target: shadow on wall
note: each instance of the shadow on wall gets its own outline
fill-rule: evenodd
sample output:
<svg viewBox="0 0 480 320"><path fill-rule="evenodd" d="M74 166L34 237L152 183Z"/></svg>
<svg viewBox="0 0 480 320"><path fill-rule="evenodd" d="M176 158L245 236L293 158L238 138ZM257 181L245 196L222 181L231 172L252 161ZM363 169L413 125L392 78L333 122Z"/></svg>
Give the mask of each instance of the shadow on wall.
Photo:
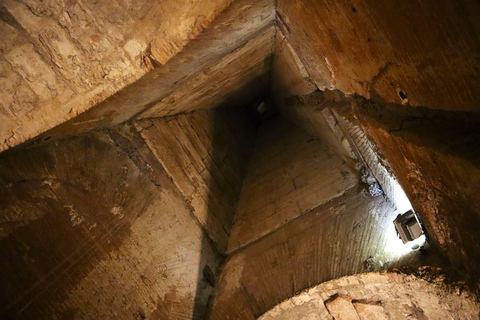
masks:
<svg viewBox="0 0 480 320"><path fill-rule="evenodd" d="M219 273L219 269L224 262L224 256L222 250L218 248L204 229L200 250L200 258L198 268L198 282L196 286L193 312L192 317L193 320L202 320L207 319L208 311L216 283L216 279ZM211 137L211 146L208 152L209 156L205 165L205 169L211 173L215 171L212 169L223 162L221 153L222 141L221 131L219 127L219 120L218 111L216 110L212 113L210 125L207 130L211 131L206 135ZM213 222L214 218L218 213L218 196L223 191L219 189L218 183L212 175L206 175L210 177L206 186L208 192L206 204L207 216L204 226L210 226ZM220 253L221 259L217 265L212 266L207 263L208 247L217 247ZM231 215L228 220L230 225L233 223L233 218L234 212L224 212ZM229 230L223 230L229 234Z"/></svg>
<svg viewBox="0 0 480 320"><path fill-rule="evenodd" d="M24 150L16 150L0 155L0 247L2 251L0 262L0 282L2 286L0 293L0 316L7 319L29 319L50 318L78 284L100 261L110 259L112 252L117 252L124 241L130 237L132 224L148 208L155 190L146 177L140 174L134 164L117 148L101 140L98 135L88 135L49 143Z"/></svg>
<svg viewBox="0 0 480 320"><path fill-rule="evenodd" d="M159 161L181 194L183 205L188 207L190 220L195 224L199 234L194 242L186 242L187 248L177 248L180 261L188 260L189 275L188 290L184 290L183 296L189 301L190 305L183 313L168 296L163 297L156 314L162 319L179 318L192 317L192 311L195 319L203 319L205 312L208 298L212 290L215 278L218 274L218 267L226 249L236 205L254 138L254 128L242 108L235 107L195 111L167 117L146 119L135 122L135 126L140 132L148 147ZM178 231L186 237L189 230ZM172 261L176 269L182 268L176 262ZM188 250L194 258L184 256Z"/></svg>
<svg viewBox="0 0 480 320"><path fill-rule="evenodd" d="M219 248L214 242L208 232L204 232L202 242L200 263L198 269L198 278L193 319L203 320L208 318L217 279L220 274L225 258L225 252L233 223L237 204L245 175L248 161L253 145L254 133L253 125L248 118L247 110L243 108L239 110L231 108L218 108L210 112L210 123L206 135L210 137L208 155L205 161L205 172L202 176L207 177L206 189L208 193L206 202L207 210L207 216L204 224L207 230L216 230L209 233L215 232L224 234L225 243L221 243ZM211 246L217 247L220 253L221 259L217 265L207 264L208 250Z"/></svg>
<svg viewBox="0 0 480 320"><path fill-rule="evenodd" d="M190 114L191 123L182 127L193 140L187 142L204 151L202 158L181 144L171 150L154 150L149 142L157 143L168 138L177 144L180 131L161 125L163 136L152 126L150 139L145 139L131 123L101 132L58 140L53 139L31 147L8 151L0 155L0 247L2 251L0 281L0 316L7 319L71 318L126 319L193 319L205 319L208 301L228 239L237 201L254 138L254 130L244 113L235 109L222 109ZM187 169L197 165L198 172L190 177L203 181L196 185L194 197L186 197L158 161L171 160L171 156L182 156L178 159ZM186 180L188 189L194 180Z"/></svg>

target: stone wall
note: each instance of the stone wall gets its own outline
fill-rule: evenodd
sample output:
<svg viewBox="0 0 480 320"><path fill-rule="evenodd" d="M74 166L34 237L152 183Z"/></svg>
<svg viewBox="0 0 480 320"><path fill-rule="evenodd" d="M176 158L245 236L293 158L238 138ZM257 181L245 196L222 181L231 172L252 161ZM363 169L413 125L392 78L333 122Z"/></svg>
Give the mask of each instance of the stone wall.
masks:
<svg viewBox="0 0 480 320"><path fill-rule="evenodd" d="M355 171L350 168L334 153L329 150L327 146L285 120L278 118L262 125L256 142L254 151L248 167L248 173L244 182L242 191L235 218L235 223L229 243L229 252L233 252L274 231L305 213L343 194L357 184L358 180Z"/></svg>
<svg viewBox="0 0 480 320"><path fill-rule="evenodd" d="M324 141L346 161L361 164L367 172L366 176L371 175L380 183L386 195L395 206L404 212L412 206L423 221L427 235L443 256L447 257L454 268L461 271L474 287L478 286L478 279L470 276L480 271L478 239L475 227L479 223L478 190L479 178L478 167L480 156L478 152L479 120L478 113L457 111L465 108L472 86L461 87L455 94L462 92L462 98L444 97L454 93L448 92L443 97L456 100L448 108L456 111L431 110L444 108L432 101L427 107L416 107L413 101L389 99L388 91L378 91L382 98L375 94L369 101L355 95L346 96L340 91L313 91L310 85L316 73L311 70L313 63L321 61L307 53L306 46L314 46L317 42L306 41L296 47L297 33L301 31L305 37L317 27L311 25L306 29L296 29L301 24L308 25L308 20L294 20L293 25L280 21L277 42L277 54L274 64L271 92L282 114ZM356 72L371 65L362 62L360 53L355 65L348 69L344 62L341 66L346 73L336 73L335 86L346 92L362 93L356 89L350 91L343 86L349 77L348 72ZM352 30L344 24L338 31L342 43L361 43L361 39L347 36ZM357 10L360 6L349 7L342 3L341 12L354 17L362 12L347 11L353 7ZM288 58L285 42L290 43L298 58ZM377 77L393 77L392 64ZM411 77L406 67L396 76L400 79ZM353 53L346 50L337 55L334 59L344 59ZM296 7L286 11L287 17L304 5L298 2ZM284 65L288 72L282 74L274 70ZM430 99L429 90L422 91L422 99ZM427 85L436 86L430 89L442 91L433 80ZM371 41L366 53L379 43ZM451 76L466 76L468 72L463 73L459 71ZM415 81L425 81L423 72ZM432 59L440 59L437 53L432 52ZM383 5L368 10L384 10ZM404 49L398 49L396 54L400 57ZM451 75L441 74L438 79L443 79ZM280 1L279 5L280 19L283 6ZM466 53L459 47L458 55ZM372 22L380 18L374 14ZM385 100L396 101L400 103L389 103ZM322 33L310 36L320 37ZM458 63L452 59L449 64ZM460 7L468 4L461 2ZM473 36L466 32L464 36Z"/></svg>
<svg viewBox="0 0 480 320"><path fill-rule="evenodd" d="M2 149L15 145L71 118L97 104L147 73L153 66L152 59L164 64L182 49L189 40L194 38L232 1L228 0L209 1L206 5L203 1L145 1L142 5L129 1L116 1L109 3L93 1L82 1L70 2L54 0L41 2L31 1L2 1L0 27L3 41L0 47L1 84L0 95L2 102L0 114Z"/></svg>
<svg viewBox="0 0 480 320"><path fill-rule="evenodd" d="M273 119L261 126L242 190L229 243L229 254L218 282L210 316L211 319L254 319L282 301L309 287L341 276L376 270L384 270L406 266L417 267L425 265L444 266L437 253L427 246L412 248L411 244L404 245L395 232L393 221L398 214L393 204L380 195L372 196L368 189L368 185L361 182L358 173L348 165L324 143L283 119Z"/></svg>
<svg viewBox="0 0 480 320"><path fill-rule="evenodd" d="M421 320L432 319L444 320L453 318L468 319L477 319L480 307L477 301L467 292L461 293L438 283L430 283L412 276L390 273L382 274L372 273L345 277L327 282L311 288L292 298L283 302L261 316L258 320L281 320L285 319L312 320L320 319L341 320L358 320L417 319Z"/></svg>
<svg viewBox="0 0 480 320"><path fill-rule="evenodd" d="M480 269L480 250L478 234L476 227L480 222L480 207L478 202L480 192L477 187L480 182L480 158L478 142L480 135L479 127L480 119L478 115L468 113L432 111L432 110L381 104L374 101L358 101L357 113L364 129L377 147L380 157L387 160L409 197L414 208L422 219L429 235L456 268L465 272L466 277L471 277L472 285L478 286L478 279L474 276Z"/></svg>
<svg viewBox="0 0 480 320"><path fill-rule="evenodd" d="M0 317L19 319L204 319L207 303L222 261L230 226L255 132L244 114L239 110L217 110L198 114L183 115L168 122L162 120L142 132L148 143L131 123L96 133L47 142L22 150L10 150L0 156L0 242L2 250L1 267ZM154 129L168 133L168 137L177 137L178 148L186 148L184 152L172 149L164 153L149 147ZM179 174L168 159L176 151L182 164L203 165L199 175L179 184ZM206 202L200 202L201 197L187 197L185 190L199 188L199 176L203 177L203 190L197 190L197 196L206 196ZM221 238L214 236L221 233L225 236Z"/></svg>
<svg viewBox="0 0 480 320"><path fill-rule="evenodd" d="M409 103L413 106L425 106L436 109L478 111L480 74L478 54L480 46L479 33L480 27L479 23L480 7L479 3L471 0L451 1L406 1L399 0L380 2L374 0L358 1L352 0L339 2L331 1L302 0L298 1L279 0L277 4L277 17L278 25L302 61L311 79L319 89L338 89L347 94L356 93L365 97L379 96L387 102Z"/></svg>
<svg viewBox="0 0 480 320"><path fill-rule="evenodd" d="M146 1L140 5L126 1L116 1L110 5L93 1L69 3L62 1L53 0L40 3L32 1L6 1L2 3L0 14L0 31L4 39L0 47L0 95L2 103L0 107L0 152L52 129L57 128L36 140L40 141L46 137L66 136L115 125L128 121L168 96L191 77L205 76L213 66L220 63L219 68L226 63L224 58L274 25L274 5L272 0L264 0L253 3L248 0L234 1L229 0L201 1ZM241 90L249 81L258 80L254 77L262 73L264 84L267 77L261 72L269 68L268 58L271 54L272 41L268 46L261 42L261 50L245 59L236 59L235 65L241 65L243 60L259 58L249 62L251 66L237 75L236 85L230 90ZM233 74L231 70L224 75L224 82ZM207 103L207 107L214 107L212 103ZM201 33L214 20L213 24Z"/></svg>
<svg viewBox="0 0 480 320"><path fill-rule="evenodd" d="M250 121L245 109L231 108L206 110L169 117L150 119L138 121L136 125L144 138L184 197L195 216L222 253L226 251L236 207L246 170L246 166L251 155L256 134L255 127Z"/></svg>

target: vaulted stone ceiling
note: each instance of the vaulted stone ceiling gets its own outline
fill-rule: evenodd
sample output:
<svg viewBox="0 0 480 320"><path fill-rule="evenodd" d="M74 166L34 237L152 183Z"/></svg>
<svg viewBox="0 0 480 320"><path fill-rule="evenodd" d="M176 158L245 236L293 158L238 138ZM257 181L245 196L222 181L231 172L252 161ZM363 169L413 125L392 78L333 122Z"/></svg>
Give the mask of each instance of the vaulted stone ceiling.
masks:
<svg viewBox="0 0 480 320"><path fill-rule="evenodd" d="M201 104L194 106L183 96L188 88L197 88L190 99L216 98L207 105L214 108L230 94L238 93L236 97L248 101L245 95L266 91L271 64L269 59L275 51L274 36L286 36L304 70L302 76L309 79L313 89L338 89L348 94L356 93L367 98L379 96L385 101L439 109L473 111L478 109L478 50L478 5L470 1L446 2L433 8L419 1L406 4L400 1L392 1L382 6L365 1L336 3L309 1L279 2L275 8L273 1L213 1L201 5L196 2L146 2L141 6L122 0L110 6L93 1L73 3L52 0L38 3L34 1L3 1L2 6L2 80L1 132L2 150L21 143L72 119L51 133L55 135L66 135L114 125L137 117L162 116L208 106ZM174 103L181 99L191 107ZM288 66L280 66L276 69L281 73ZM464 90L452 90L458 84Z"/></svg>
<svg viewBox="0 0 480 320"><path fill-rule="evenodd" d="M235 1L210 25L213 20L227 5L229 1L214 1L205 6L196 3L171 1L146 4L143 15L139 16L136 5L122 2L117 3L110 9L99 3L81 2L71 5L56 2L3 4L2 34L9 38L2 42L3 47L2 123L1 134L2 150L18 144L65 122L71 120L40 138L53 135L64 136L115 125L136 117L161 116L202 108L213 108L224 102L226 97L233 95L240 105L267 91L273 46L275 13L273 1ZM188 99L205 99L215 99L206 103L191 104ZM182 100L186 105L171 102ZM199 31L210 24L204 32Z"/></svg>
<svg viewBox="0 0 480 320"><path fill-rule="evenodd" d="M128 0L109 3L94 1L5 1L1 1L0 19L0 137L2 153L0 157L0 243L3 250L1 283L0 316L22 319L55 318L178 319L212 319L253 319L304 289L341 276L397 268L409 273L418 267L476 287L480 253L478 242L480 166L479 98L480 6L474 1L331 1L145 1L141 6ZM391 222L399 212L411 208L408 199L423 221L430 241L421 251L399 246ZM260 100L281 114L264 123L250 116Z"/></svg>

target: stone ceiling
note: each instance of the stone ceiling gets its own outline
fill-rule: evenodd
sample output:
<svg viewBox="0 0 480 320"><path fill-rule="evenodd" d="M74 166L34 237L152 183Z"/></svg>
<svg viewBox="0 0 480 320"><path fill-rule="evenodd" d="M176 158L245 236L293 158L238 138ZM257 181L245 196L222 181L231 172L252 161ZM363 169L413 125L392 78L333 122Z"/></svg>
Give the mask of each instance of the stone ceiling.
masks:
<svg viewBox="0 0 480 320"><path fill-rule="evenodd" d="M2 13L1 33L9 37L3 44L2 99L1 151L40 135L34 141L40 141L48 137L61 137L115 125L135 118L158 117L204 108L213 108L225 103L227 98L239 105L248 103L268 90L275 31L275 13L273 0L252 1L241 0L233 3L211 22L230 1L216 1L207 6L190 5L172 1L145 10L144 17L129 8L116 7L108 8L100 4L80 3L73 6L55 5L55 1L37 5L5 2ZM193 31L183 25L195 20ZM163 12L169 12L160 23L156 21ZM117 20L107 18L112 12ZM157 34L167 34L162 40ZM76 48L83 44L82 52Z"/></svg>

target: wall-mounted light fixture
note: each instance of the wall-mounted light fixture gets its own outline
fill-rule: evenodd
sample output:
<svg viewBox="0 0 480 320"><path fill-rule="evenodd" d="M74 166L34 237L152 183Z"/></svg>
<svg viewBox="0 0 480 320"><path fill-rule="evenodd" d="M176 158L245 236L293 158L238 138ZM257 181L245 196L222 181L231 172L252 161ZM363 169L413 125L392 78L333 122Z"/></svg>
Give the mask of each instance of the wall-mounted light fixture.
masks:
<svg viewBox="0 0 480 320"><path fill-rule="evenodd" d="M403 242L404 243L415 240L424 234L422 227L418 218L416 214L411 210L405 213L400 215L394 220L394 224L398 235Z"/></svg>

